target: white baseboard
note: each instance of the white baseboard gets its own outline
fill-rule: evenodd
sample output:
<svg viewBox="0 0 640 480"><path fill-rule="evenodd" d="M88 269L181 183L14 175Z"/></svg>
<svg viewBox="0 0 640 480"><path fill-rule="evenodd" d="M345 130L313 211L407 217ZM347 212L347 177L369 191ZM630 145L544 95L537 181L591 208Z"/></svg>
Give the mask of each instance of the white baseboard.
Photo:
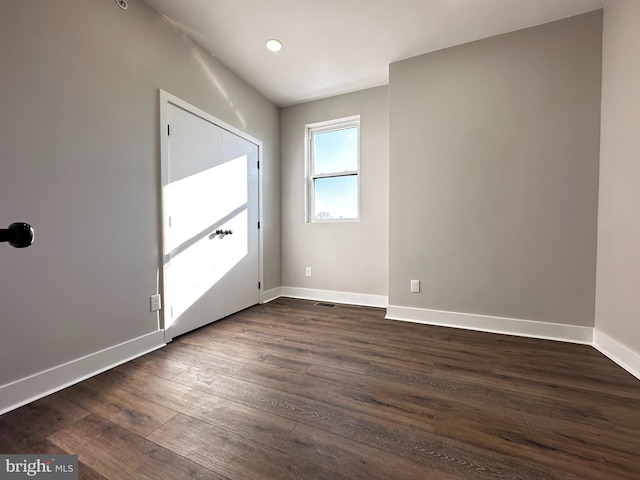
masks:
<svg viewBox="0 0 640 480"><path fill-rule="evenodd" d="M263 303L267 303L272 301L282 296L281 291L282 287L276 287L276 288L265 291L263 291L260 298L260 302Z"/></svg>
<svg viewBox="0 0 640 480"><path fill-rule="evenodd" d="M630 349L613 338L596 328L594 331L593 347L619 365L640 380L640 354Z"/></svg>
<svg viewBox="0 0 640 480"><path fill-rule="evenodd" d="M163 330L159 330L122 343L26 377L0 387L0 415L14 409L41 398L133 359L157 349L165 345Z"/></svg>
<svg viewBox="0 0 640 480"><path fill-rule="evenodd" d="M386 318L396 320L488 332L553 340L592 345L593 329L590 327L586 327L509 318L423 309L390 305L387 310Z"/></svg>
<svg viewBox="0 0 640 480"><path fill-rule="evenodd" d="M279 297L287 297L327 302L386 308L388 304L388 298L387 296L323 290L292 287L279 287ZM274 292L274 289L264 293ZM272 300L278 297L275 297L270 299Z"/></svg>

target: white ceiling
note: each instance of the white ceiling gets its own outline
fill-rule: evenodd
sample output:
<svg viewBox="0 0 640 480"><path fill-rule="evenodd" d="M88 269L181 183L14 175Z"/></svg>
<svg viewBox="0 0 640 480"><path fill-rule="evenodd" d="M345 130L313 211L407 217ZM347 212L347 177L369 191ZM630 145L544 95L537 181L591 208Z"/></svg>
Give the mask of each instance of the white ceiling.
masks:
<svg viewBox="0 0 640 480"><path fill-rule="evenodd" d="M602 8L607 0L310 0L144 0L161 13L238 75L277 105L286 106L306 101L359 90L388 83L388 64L402 59ZM284 44L284 49L276 54L267 50L264 45L268 38L279 38Z"/></svg>

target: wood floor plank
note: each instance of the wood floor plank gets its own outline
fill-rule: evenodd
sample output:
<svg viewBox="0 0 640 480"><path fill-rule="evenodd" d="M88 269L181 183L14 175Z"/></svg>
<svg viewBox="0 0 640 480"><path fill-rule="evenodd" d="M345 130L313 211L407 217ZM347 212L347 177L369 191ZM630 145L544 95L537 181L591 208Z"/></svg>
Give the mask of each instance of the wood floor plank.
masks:
<svg viewBox="0 0 640 480"><path fill-rule="evenodd" d="M101 416L142 436L146 435L160 426L178 413L176 411L128 392L118 387L109 387L105 388L100 379L89 379L89 380L73 386L61 392L64 397L88 410Z"/></svg>
<svg viewBox="0 0 640 480"><path fill-rule="evenodd" d="M0 453L5 454L16 454L23 455L28 454L45 455L57 455L72 454L49 441L48 439L39 436L31 438L28 442L22 443L0 443ZM108 477L103 476L81 461L79 459L78 464L78 480L108 480Z"/></svg>
<svg viewBox="0 0 640 480"><path fill-rule="evenodd" d="M146 399L173 410L183 412L185 408L198 408L206 411L212 403L217 403L220 399L206 396L188 386L149 373L133 364L125 364L91 379L105 389L117 388Z"/></svg>
<svg viewBox="0 0 640 480"><path fill-rule="evenodd" d="M93 414L48 437L51 442L68 452L73 452L79 455L79 459L101 475L113 479L146 479L150 480L197 479L221 479L225 478L181 456L108 421L97 415Z"/></svg>
<svg viewBox="0 0 640 480"><path fill-rule="evenodd" d="M136 365L130 364L119 368L112 371L110 377L105 377L106 382L112 381L117 383L120 389L165 406L172 409L178 409L182 412L192 417L236 433L252 440L276 447L280 445L287 437L289 433L295 426L296 422L288 419L246 406L239 403L227 401L223 398L209 393L205 395L200 391L183 385L150 375Z"/></svg>
<svg viewBox="0 0 640 480"><path fill-rule="evenodd" d="M157 353L155 351L148 354L128 362L131 366L136 366L145 371L167 379L171 379L191 367L190 366L174 361L167 361L162 355Z"/></svg>
<svg viewBox="0 0 640 480"><path fill-rule="evenodd" d="M391 388L370 389L361 387L354 382L350 382L346 379L360 376L345 371L345 382L332 382L324 380L317 376L294 374L264 367L248 366L233 377L265 387L299 396L348 410L356 411L376 417L394 421L419 428L430 429L430 421L433 417L434 413L427 402L422 398L414 396L410 398L403 397Z"/></svg>
<svg viewBox="0 0 640 480"><path fill-rule="evenodd" d="M491 386L509 393L516 392L559 400L571 399L589 406L589 398L607 398L616 404L624 403L637 400L615 394L615 388L607 392L598 387L592 389L560 384L555 380L553 373L536 377L526 378L517 375L499 374L483 368L477 369L473 366L456 365L443 363L435 363L433 376L445 380L452 379L474 385ZM622 372L626 376L628 372Z"/></svg>
<svg viewBox="0 0 640 480"><path fill-rule="evenodd" d="M255 342L256 340L252 335L251 340L244 340L240 337L226 342L224 349L219 349L216 351L217 355L229 359L255 365L269 365L280 368L283 368L297 372L304 372L311 364L310 362L302 361L298 359L295 352L289 352L285 349L280 348L276 349L265 346L258 343L256 347L251 349L246 348L250 342ZM200 351L210 349L215 349L216 345L209 340L187 335L179 341L191 346L193 350Z"/></svg>
<svg viewBox="0 0 640 480"><path fill-rule="evenodd" d="M406 458L341 437L322 430L299 424L290 435L288 441L279 449L297 458L304 458L316 464L324 465L337 475L346 475L349 479L374 480L387 480L400 477L404 480L423 480L427 478L431 480L455 480L459 477L440 471L432 469L426 469Z"/></svg>
<svg viewBox="0 0 640 480"><path fill-rule="evenodd" d="M334 339L335 335L331 337L330 345L322 345L329 351L344 350L348 351L355 357L366 363L378 362L390 365L411 365L411 368L419 368L423 370L431 370L433 367L433 356L432 352L426 353L417 348L400 351L396 348L390 347L387 343L377 344L359 339ZM317 341L308 335L301 336L287 336L282 343L291 343L314 352L318 346ZM411 354L409 357L407 353Z"/></svg>
<svg viewBox="0 0 640 480"><path fill-rule="evenodd" d="M238 379L218 374L212 371L204 370L191 370L176 377L175 381L200 391L204 394L213 396L232 402L238 403L297 422L306 422L311 425L339 425L349 417L348 412L339 408L293 394L272 389Z"/></svg>
<svg viewBox="0 0 640 480"><path fill-rule="evenodd" d="M572 387L592 391L607 393L613 390L620 396L624 396L635 399L640 399L640 394L635 381L631 381L627 376L621 377L614 377L607 375L598 375L575 369L564 369L560 367L551 375L545 373L548 369L543 368L531 364L527 366L493 366L491 371L497 375L501 375L521 378L531 382L535 382L541 378L545 378L547 384L551 383L555 385Z"/></svg>
<svg viewBox="0 0 640 480"><path fill-rule="evenodd" d="M578 423L557 418L551 419L542 415L525 413L526 418L536 436L538 444L546 444L548 450L545 459L550 463L561 465L564 470L571 471L584 477L596 480L609 477L618 478L637 479L640 448L640 438L637 434L632 436L622 436L615 428L603 428L599 425L590 425L583 423Z"/></svg>
<svg viewBox="0 0 640 480"><path fill-rule="evenodd" d="M321 429L366 445L388 451L417 463L430 470L461 475L475 475L471 478L486 479L507 476L514 478L557 478L528 462L496 455L492 452L472 447L472 454L463 446L443 443L440 437L427 431L428 427L422 430L411 428L314 400L206 371L186 372L175 380L184 381L206 391L212 391L230 400L253 405L257 408L290 418L306 425ZM536 472L537 477L518 476L517 472L523 469Z"/></svg>
<svg viewBox="0 0 640 480"><path fill-rule="evenodd" d="M349 478L339 475L311 462L301 461L290 455L285 454L269 447L184 415L179 415L150 435L149 439L227 478L234 480L261 480L268 478L286 480L296 480L304 478L323 479Z"/></svg>
<svg viewBox="0 0 640 480"><path fill-rule="evenodd" d="M161 349L0 417L0 453L75 453L80 455L80 478L101 480L206 478L211 479L358 479L507 480L637 480L640 476L640 381L589 346L385 320L383 309L343 305L327 308L306 300L279 298L183 335Z"/></svg>
<svg viewBox="0 0 640 480"><path fill-rule="evenodd" d="M243 368L244 363L221 356L217 356L206 349L177 341L171 343L164 348L156 351L155 354L157 358L161 358L197 368L214 368L223 373L232 374Z"/></svg>
<svg viewBox="0 0 640 480"><path fill-rule="evenodd" d="M424 405L435 406L450 402L458 402L473 406L480 405L478 399L487 404L498 407L503 410L517 410L513 402L505 402L499 391L480 387L470 388L466 384L434 378L433 376L416 373L399 372L395 375L388 375L383 377L374 375L358 375L347 372L342 372L322 366L312 366L307 373L307 376L329 382L337 386L346 384L365 393L380 394L384 397L392 399L401 406L404 413L397 413L401 416L411 411L424 412Z"/></svg>
<svg viewBox="0 0 640 480"><path fill-rule="evenodd" d="M537 401L525 396L505 402L499 391L434 380L428 377L422 377L420 382L431 387L420 391L396 381L393 387L394 393L387 396L396 400L403 399L406 404L417 406L424 402L430 406L432 430L442 437L462 441L467 444L486 448L498 453L534 462L545 448L551 450L551 446L543 447L539 441L534 441L523 412L550 410L550 403ZM344 373L333 376L331 371L314 366L307 374L331 379L335 382L343 381L365 391L385 391L385 384L376 379L369 380ZM552 407L559 410L554 416L547 416L543 418L578 418L578 423L583 420L582 415L573 415L574 406L568 405L563 409ZM601 415L596 428L605 429L612 427Z"/></svg>
<svg viewBox="0 0 640 480"><path fill-rule="evenodd" d="M311 364L314 363L331 366L359 373L366 371L370 360L354 352L334 346L320 345L315 345L303 342L285 339L278 342L265 341L257 342L247 340L243 342L244 348L263 349L267 348L277 352L284 356Z"/></svg>
<svg viewBox="0 0 640 480"><path fill-rule="evenodd" d="M429 396L438 401L452 400L470 405L482 406L486 404L496 406L502 409L513 409L526 412L543 415L551 419L565 419L580 423L594 424L601 428L611 428L612 424L600 407L607 403L595 401L592 405L584 406L585 393L581 392L582 398L579 402L574 396L566 399L550 399L542 395L533 395L525 393L511 392L506 396L503 389L487 384L466 382L453 379L445 379L432 375L425 375L418 372L405 372L387 368L372 367L367 375L393 382L396 389L406 390L408 394L426 390ZM311 375L319 375L325 378L333 373L318 367L313 367L306 374ZM346 378L345 381L356 381L352 378Z"/></svg>
<svg viewBox="0 0 640 480"><path fill-rule="evenodd" d="M604 448L599 448L600 452L607 455L595 462L589 457L579 458L579 450L571 447L570 428L562 434L569 436L560 444L555 444L549 435L529 428L523 413L519 419L501 410L496 409L485 411L473 410L461 403L453 403L441 408L434 421L436 432L445 438L468 445L472 445L484 450L489 449L503 456L508 456L535 463L543 456L550 472L561 472L565 475L583 479L596 480L605 478L605 472L617 478L627 478L626 467L621 461L625 456ZM589 430L580 426L572 430L588 438ZM621 467L612 467L608 460L615 459ZM590 442L589 448L595 446L597 442ZM566 425L571 425L568 421Z"/></svg>
<svg viewBox="0 0 640 480"><path fill-rule="evenodd" d="M0 416L0 453L21 453L33 450L31 444L89 415L91 412L64 398L61 394L57 393L43 398L20 408Z"/></svg>

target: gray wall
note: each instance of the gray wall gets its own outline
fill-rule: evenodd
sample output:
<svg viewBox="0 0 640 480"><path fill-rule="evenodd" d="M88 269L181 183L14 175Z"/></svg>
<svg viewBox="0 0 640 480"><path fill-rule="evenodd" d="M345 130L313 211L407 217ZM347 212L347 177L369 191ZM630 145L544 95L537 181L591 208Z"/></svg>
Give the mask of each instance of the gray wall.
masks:
<svg viewBox="0 0 640 480"><path fill-rule="evenodd" d="M15 221L28 221L36 227L36 244L22 251L0 244L0 327L0 385L157 330L157 315L149 312L149 295L156 292L159 263L159 191L158 88L162 88L264 141L265 149L265 269L267 289L279 286L279 110L140 0L129 0L129 10L123 11L111 0L25 0L4 3L0 20L0 227Z"/></svg>
<svg viewBox="0 0 640 480"><path fill-rule="evenodd" d="M388 88L384 86L281 109L282 217L282 286L305 288L387 296L388 240ZM361 201L360 221L348 223L305 223L304 133L307 124L349 116L361 115L360 189ZM312 267L312 277L305 277L305 267Z"/></svg>
<svg viewBox="0 0 640 480"><path fill-rule="evenodd" d="M588 326L593 326L594 316L600 101L602 11L572 18L459 46L395 63L390 66L390 304L404 306ZM422 292L414 295L409 292L410 279L422 280Z"/></svg>
<svg viewBox="0 0 640 480"><path fill-rule="evenodd" d="M638 129L640 122L640 96L637 89L640 84L640 58L637 53L640 42L640 2L625 0L612 0L606 7L604 17L602 110L602 135L600 169L600 187L596 308L595 329L602 331L640 355L640 324L637 319L640 308L640 296L638 292L640 280L640 140Z"/></svg>

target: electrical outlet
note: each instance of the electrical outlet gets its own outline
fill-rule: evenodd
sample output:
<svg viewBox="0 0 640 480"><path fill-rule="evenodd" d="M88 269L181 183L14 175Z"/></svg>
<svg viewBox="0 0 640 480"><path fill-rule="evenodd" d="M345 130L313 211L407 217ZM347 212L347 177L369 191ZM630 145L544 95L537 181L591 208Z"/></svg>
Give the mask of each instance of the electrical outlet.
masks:
<svg viewBox="0 0 640 480"><path fill-rule="evenodd" d="M420 280L411 280L410 289L411 293L419 293L420 291Z"/></svg>
<svg viewBox="0 0 640 480"><path fill-rule="evenodd" d="M155 294L150 297L150 304L151 312L153 312L157 311L161 309L161 297L159 294Z"/></svg>
<svg viewBox="0 0 640 480"><path fill-rule="evenodd" d="M306 275L307 277L311 277L312 275L311 267L306 267Z"/></svg>

